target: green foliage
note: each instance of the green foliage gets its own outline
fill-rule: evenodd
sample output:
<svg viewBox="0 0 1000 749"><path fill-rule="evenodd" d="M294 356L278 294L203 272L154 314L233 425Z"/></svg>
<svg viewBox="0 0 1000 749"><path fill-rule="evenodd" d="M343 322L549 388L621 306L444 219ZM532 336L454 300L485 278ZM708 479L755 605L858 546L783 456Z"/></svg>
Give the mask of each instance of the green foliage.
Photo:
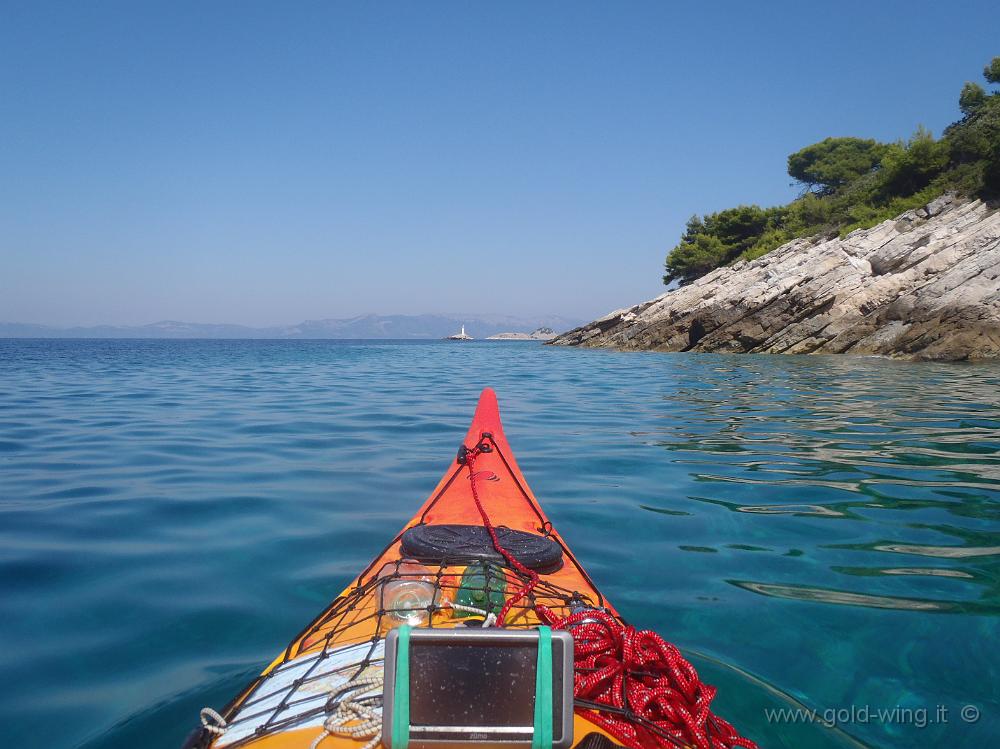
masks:
<svg viewBox="0 0 1000 749"><path fill-rule="evenodd" d="M827 138L820 142L806 147L788 156L788 174L811 189L818 188L820 192L828 194L870 172L879 164L885 147L875 140L850 137Z"/></svg>
<svg viewBox="0 0 1000 749"><path fill-rule="evenodd" d="M1000 57L994 57L991 62L984 67L983 76L989 83L1000 84Z"/></svg>
<svg viewBox="0 0 1000 749"><path fill-rule="evenodd" d="M794 237L790 232L784 229L773 228L764 232L751 247L741 253L740 259L750 261L762 256L793 239Z"/></svg>
<svg viewBox="0 0 1000 749"><path fill-rule="evenodd" d="M1000 94L995 93L986 97L983 104L963 120L950 126L945 132L945 137L951 146L951 156L956 176L963 178L957 186L967 192L993 196L1000 195Z"/></svg>
<svg viewBox="0 0 1000 749"><path fill-rule="evenodd" d="M703 219L695 215L688 221L680 242L668 256L665 267L664 283L677 279L685 283L735 259L755 244L767 228L779 221L784 208L763 209L755 205L744 205L707 215Z"/></svg>
<svg viewBox="0 0 1000 749"><path fill-rule="evenodd" d="M665 285L676 279L685 282L701 276L725 263L730 250L718 238L708 234L700 233L683 240L669 253L665 266L666 272L663 278Z"/></svg>
<svg viewBox="0 0 1000 749"><path fill-rule="evenodd" d="M876 207L862 203L853 207L851 214L852 222L844 225L840 228L839 233L842 238L856 229L865 229L870 228L884 221L892 219L906 211L922 207L943 193L945 189L938 185L931 185L908 197L900 197L894 198L884 206Z"/></svg>
<svg viewBox="0 0 1000 749"><path fill-rule="evenodd" d="M984 163L983 170L983 179L984 191L991 195L1000 195L1000 154L996 150L990 160Z"/></svg>
<svg viewBox="0 0 1000 749"><path fill-rule="evenodd" d="M983 87L976 83L970 82L966 82L960 94L959 101L959 105L960 109L964 115L970 116L976 112L986 101L987 95Z"/></svg>
<svg viewBox="0 0 1000 749"><path fill-rule="evenodd" d="M923 205L948 190L985 197L1000 197L1000 92L988 93L976 83L966 83L958 100L964 118L948 127L940 140L921 126L909 140L890 144L859 138L828 138L789 155L787 172L810 189L786 206L764 208L754 205L745 205L690 219L680 241L667 256L664 282L689 282L736 259L755 260L794 238L818 235L842 236L858 228L867 228ZM995 57L983 72L988 82L1000 84L1000 57Z"/></svg>
<svg viewBox="0 0 1000 749"><path fill-rule="evenodd" d="M950 144L944 140L936 141L930 132L921 126L906 144L898 143L890 146L883 158L880 171L880 196L885 203L898 196L908 196L921 190L945 169L950 160Z"/></svg>
<svg viewBox="0 0 1000 749"><path fill-rule="evenodd" d="M832 222L834 204L829 200L822 198L812 193L808 193L789 204L785 227L795 236L803 236L813 233L819 233Z"/></svg>
<svg viewBox="0 0 1000 749"><path fill-rule="evenodd" d="M765 210L756 205L742 206L724 210L705 217L704 230L720 239L724 245L730 248L733 256L737 255L751 245L767 226L772 214L773 209Z"/></svg>

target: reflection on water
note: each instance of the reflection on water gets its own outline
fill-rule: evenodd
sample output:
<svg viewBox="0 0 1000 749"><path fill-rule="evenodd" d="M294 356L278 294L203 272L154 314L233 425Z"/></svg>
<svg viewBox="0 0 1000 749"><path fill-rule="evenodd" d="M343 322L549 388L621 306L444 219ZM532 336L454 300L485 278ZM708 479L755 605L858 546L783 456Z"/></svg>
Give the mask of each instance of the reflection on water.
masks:
<svg viewBox="0 0 1000 749"><path fill-rule="evenodd" d="M926 546L907 544L880 544L872 547L876 550L893 552L897 553L949 558L959 558L985 556L1000 554L1000 546L984 547L962 547Z"/></svg>
<svg viewBox="0 0 1000 749"><path fill-rule="evenodd" d="M818 505L760 505L758 506L748 506L735 508L739 511L744 512L767 514L777 514L808 515L841 517L846 514L835 509Z"/></svg>
<svg viewBox="0 0 1000 749"><path fill-rule="evenodd" d="M959 569L927 568L837 568L837 571L846 574L871 575L873 574L896 575L920 575L974 579L974 575Z"/></svg>
<svg viewBox="0 0 1000 749"><path fill-rule="evenodd" d="M7 646L0 670L0 721L11 745L116 747L178 744L202 705L222 705L376 553L430 491L463 434L481 385L498 389L509 438L530 483L596 582L628 619L700 654L698 664L720 691L714 706L764 746L992 746L1000 732L1000 664L991 656L1000 631L1000 365L955 366L830 357L623 354L504 343L56 341L0 342L0 640ZM787 704L819 709L949 706L952 716L971 703L982 712L975 724L955 719L923 727L878 721L828 727L771 722L763 708Z"/></svg>
<svg viewBox="0 0 1000 749"><path fill-rule="evenodd" d="M948 611L953 605L947 602L907 599L898 597L869 595L851 592L794 585L783 585L733 580L732 584L747 590L765 595L811 601L878 608L903 609L922 611Z"/></svg>

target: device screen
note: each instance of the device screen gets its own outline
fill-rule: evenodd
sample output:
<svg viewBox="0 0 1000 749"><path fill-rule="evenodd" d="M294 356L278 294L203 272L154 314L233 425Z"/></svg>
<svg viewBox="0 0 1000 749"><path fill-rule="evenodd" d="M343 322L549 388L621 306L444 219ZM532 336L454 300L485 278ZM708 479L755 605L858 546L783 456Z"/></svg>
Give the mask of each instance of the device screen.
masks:
<svg viewBox="0 0 1000 749"><path fill-rule="evenodd" d="M530 730L534 715L537 643L528 641L523 644L447 643L414 640L411 644L410 671L410 722L412 726L526 727Z"/></svg>

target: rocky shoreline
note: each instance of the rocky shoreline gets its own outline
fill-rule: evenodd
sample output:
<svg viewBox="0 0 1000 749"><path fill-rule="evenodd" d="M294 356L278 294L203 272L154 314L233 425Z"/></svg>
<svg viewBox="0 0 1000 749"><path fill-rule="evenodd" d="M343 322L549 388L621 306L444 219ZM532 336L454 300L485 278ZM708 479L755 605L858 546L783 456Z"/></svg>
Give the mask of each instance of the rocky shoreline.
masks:
<svg viewBox="0 0 1000 749"><path fill-rule="evenodd" d="M1000 358L1000 209L980 201L965 201L947 194L922 207L865 230L857 230L842 238L796 239L755 260L718 269L685 286L638 305L618 311L554 338L549 345L613 347L625 350L690 351L737 353L840 353L948 361Z"/></svg>

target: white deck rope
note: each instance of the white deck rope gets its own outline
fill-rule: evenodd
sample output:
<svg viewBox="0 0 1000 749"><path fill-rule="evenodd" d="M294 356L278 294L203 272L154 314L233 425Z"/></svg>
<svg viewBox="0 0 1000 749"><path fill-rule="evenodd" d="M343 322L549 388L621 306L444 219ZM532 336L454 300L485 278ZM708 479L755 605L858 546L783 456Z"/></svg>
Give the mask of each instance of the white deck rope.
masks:
<svg viewBox="0 0 1000 749"><path fill-rule="evenodd" d="M445 600L443 602L443 606L452 608L456 610L480 615L487 616L487 611L474 607Z"/></svg>
<svg viewBox="0 0 1000 749"><path fill-rule="evenodd" d="M211 733L220 736L224 733L227 727L227 722L218 712L211 708L206 707L201 709L200 714L200 719L203 727Z"/></svg>
<svg viewBox="0 0 1000 749"><path fill-rule="evenodd" d="M479 615L484 616L483 628L488 628L495 625L497 617L495 613L489 613L485 610L478 608L461 604L446 600L443 600L443 606L452 608L456 610Z"/></svg>
<svg viewBox="0 0 1000 749"><path fill-rule="evenodd" d="M362 749L374 749L381 741L382 717L381 708L366 704L360 704L356 700L376 693L381 694L383 687L383 678L380 673L360 677L330 690L344 696L337 704L335 711L325 720L322 731L311 744L309 749L317 749L326 738L333 735L348 737L358 740L370 739Z"/></svg>
<svg viewBox="0 0 1000 749"><path fill-rule="evenodd" d="M383 676L379 673L360 677L340 686L332 687L329 691L344 695L332 713L323 723L323 730L311 743L309 749L317 749L324 740L331 736L349 737L357 740L370 739L361 749L373 749L380 743L382 735L382 719L381 708L357 702L363 698L369 698L383 689ZM203 728L220 737L227 729L227 722L220 714L207 706L200 713ZM479 608L445 600L442 605L460 611L485 617L483 627L495 626L496 615Z"/></svg>

